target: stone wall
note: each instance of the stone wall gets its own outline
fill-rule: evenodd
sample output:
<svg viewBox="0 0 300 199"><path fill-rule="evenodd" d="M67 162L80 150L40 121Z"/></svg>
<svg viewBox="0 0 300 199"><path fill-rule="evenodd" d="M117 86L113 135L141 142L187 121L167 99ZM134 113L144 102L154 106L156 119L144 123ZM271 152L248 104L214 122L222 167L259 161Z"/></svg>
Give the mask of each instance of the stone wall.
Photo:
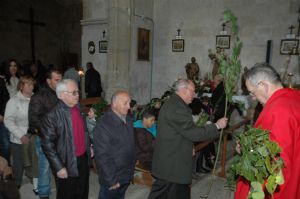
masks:
<svg viewBox="0 0 300 199"><path fill-rule="evenodd" d="M243 47L241 57L242 65L250 67L259 62L265 61L266 53L267 40L273 40L273 46L271 56L271 63L281 74L286 61L287 56L279 54L280 42L289 31L288 27L292 24L297 27L297 12L300 2L296 0L263 0L242 1L236 0L232 1L224 0L192 0L188 1L176 0L154 0L154 19L155 23L154 34L154 46L153 83L152 87L154 96L159 96L179 77L186 77L184 66L188 63L193 55L196 59L201 69L202 78L207 72L211 72L211 63L208 57L208 49L215 49L216 36L222 29L222 12L226 9L230 9L237 16L240 29L240 38L243 42ZM185 41L185 47L184 52L172 52L171 44L177 33L176 30L179 24L182 37ZM298 63L297 57L293 55L289 71L299 74ZM225 28L230 32L230 27Z"/></svg>
<svg viewBox="0 0 300 199"><path fill-rule="evenodd" d="M0 52L0 62L13 58L14 58L20 61L27 60L31 60L31 50L30 25L17 22L18 19L29 20L29 8L32 7L35 13L34 20L38 22L43 22L46 26L35 26L35 54L36 60L40 59L44 65L53 64L56 66L62 66L62 53L64 52L77 54L79 61L81 57L81 41L80 43L81 28L79 22L82 17L82 7L81 2L65 5L61 4L56 1L48 0L39 1L29 0L14 0L16 1L2 0L0 8L0 41L1 45Z"/></svg>

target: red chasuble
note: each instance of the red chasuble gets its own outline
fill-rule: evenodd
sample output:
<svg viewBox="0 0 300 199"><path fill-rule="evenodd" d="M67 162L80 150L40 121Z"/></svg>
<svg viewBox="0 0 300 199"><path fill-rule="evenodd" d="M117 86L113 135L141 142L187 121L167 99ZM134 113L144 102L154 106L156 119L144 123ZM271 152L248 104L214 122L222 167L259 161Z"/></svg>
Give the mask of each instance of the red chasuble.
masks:
<svg viewBox="0 0 300 199"><path fill-rule="evenodd" d="M277 188L274 194L274 199L300 199L300 92L292 89L284 88L275 92L267 102L264 107L256 122L255 127L261 127L266 130L270 131L270 139L278 143L282 150L280 155L283 159L285 164L285 168L283 168L283 172L285 183ZM244 178L240 177L236 188L235 199L247 199L249 191L250 185ZM264 198L272 198L269 194Z"/></svg>

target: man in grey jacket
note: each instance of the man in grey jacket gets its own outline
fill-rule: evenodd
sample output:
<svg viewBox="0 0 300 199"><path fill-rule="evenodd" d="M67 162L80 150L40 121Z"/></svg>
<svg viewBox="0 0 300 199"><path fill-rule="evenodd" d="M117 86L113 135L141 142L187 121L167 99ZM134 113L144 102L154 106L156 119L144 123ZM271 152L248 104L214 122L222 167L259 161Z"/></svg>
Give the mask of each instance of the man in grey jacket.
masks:
<svg viewBox="0 0 300 199"><path fill-rule="evenodd" d="M158 132L156 142L154 149L152 168L152 173L156 179L152 186L152 189L148 199L160 198L161 199L190 199L190 185L192 181L192 164L193 142L211 140L215 139L219 134L217 129L225 128L227 124L227 118L221 118L214 124L206 125L201 128L195 125L192 118L192 111L188 106L192 101L195 95L195 84L190 80L182 79L175 82L175 93L161 108L158 119Z"/></svg>

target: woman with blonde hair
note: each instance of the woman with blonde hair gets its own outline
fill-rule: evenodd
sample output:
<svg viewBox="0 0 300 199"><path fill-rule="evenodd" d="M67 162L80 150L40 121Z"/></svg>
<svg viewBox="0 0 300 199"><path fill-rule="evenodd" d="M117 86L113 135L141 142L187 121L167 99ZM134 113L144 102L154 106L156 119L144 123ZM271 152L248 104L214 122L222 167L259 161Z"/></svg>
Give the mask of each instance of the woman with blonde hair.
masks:
<svg viewBox="0 0 300 199"><path fill-rule="evenodd" d="M31 138L27 135L28 123L28 112L29 102L32 95L35 82L33 78L28 76L22 76L19 80L17 87L17 92L7 103L4 116L4 123L10 133L11 150L12 160L12 167L16 183L20 188L22 181L24 166L24 145L28 144Z"/></svg>

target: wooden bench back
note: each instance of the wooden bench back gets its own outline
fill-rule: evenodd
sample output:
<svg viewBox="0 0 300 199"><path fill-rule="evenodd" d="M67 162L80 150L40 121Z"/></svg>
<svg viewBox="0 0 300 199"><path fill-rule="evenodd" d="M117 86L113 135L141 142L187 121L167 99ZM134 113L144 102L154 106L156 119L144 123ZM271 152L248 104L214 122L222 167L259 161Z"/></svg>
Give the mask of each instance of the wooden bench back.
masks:
<svg viewBox="0 0 300 199"><path fill-rule="evenodd" d="M85 114L86 112L87 114L91 106L100 102L103 100L101 97L95 97L91 98L87 98L83 99L80 100L80 104L83 106Z"/></svg>

